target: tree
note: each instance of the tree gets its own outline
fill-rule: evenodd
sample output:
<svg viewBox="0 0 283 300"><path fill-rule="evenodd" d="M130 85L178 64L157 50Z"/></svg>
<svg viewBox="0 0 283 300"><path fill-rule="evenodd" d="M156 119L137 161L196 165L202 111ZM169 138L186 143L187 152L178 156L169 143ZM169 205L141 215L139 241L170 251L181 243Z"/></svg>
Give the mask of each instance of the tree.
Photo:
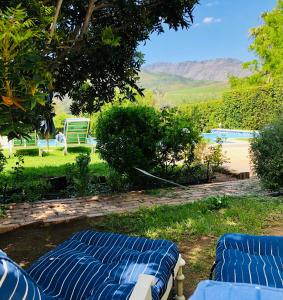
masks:
<svg viewBox="0 0 283 300"><path fill-rule="evenodd" d="M32 120L34 124L38 117L38 105L45 105L46 88L51 77L47 70L46 61L43 57L38 45L46 35L40 26L36 26L35 20L28 17L24 9L18 6L15 8L8 8L4 11L0 11L0 97L2 101L0 101L0 128L1 134L6 134L11 138L25 134L31 126Z"/></svg>
<svg viewBox="0 0 283 300"><path fill-rule="evenodd" d="M254 85L268 83L272 81L281 80L283 79L283 11L283 0L278 0L276 7L272 11L263 13L262 16L263 24L250 30L251 37L253 38L253 42L250 46L250 50L254 52L258 57L258 59L245 63L243 67L252 69L253 74L250 77L242 78L231 77L230 82L232 87L238 86L242 84Z"/></svg>
<svg viewBox="0 0 283 300"><path fill-rule="evenodd" d="M140 68L143 62L143 55L137 51L138 45L147 40L152 32L163 33L165 24L175 30L179 28L188 28L192 22L193 18L192 13L197 0L176 0L172 1L162 0L137 0L133 1L117 0L78 0L66 1L44 0L40 1L32 0L23 0L22 5L27 11L30 17L37 19L40 25L45 24L50 8L53 12L53 18L49 31L49 38L44 43L38 45L45 51L45 57L49 57L49 71L54 77L53 91L64 95L68 93L74 100L71 108L73 113L98 111L103 104L113 101L115 89L119 89L122 95L133 100L135 95L134 90L141 94L143 90L136 85ZM6 0L0 7L15 6L18 1L14 0ZM81 87L87 80L89 84L83 95L77 97Z"/></svg>

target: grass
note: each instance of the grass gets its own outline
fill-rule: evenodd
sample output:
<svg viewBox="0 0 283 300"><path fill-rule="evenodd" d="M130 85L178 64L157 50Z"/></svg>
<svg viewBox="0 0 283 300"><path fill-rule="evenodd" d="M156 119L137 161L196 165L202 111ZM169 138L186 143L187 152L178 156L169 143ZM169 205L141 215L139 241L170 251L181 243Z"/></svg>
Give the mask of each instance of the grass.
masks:
<svg viewBox="0 0 283 300"><path fill-rule="evenodd" d="M226 232L242 232L256 234L266 225L265 220L271 216L276 216L282 212L283 208L283 198L274 199L265 197L245 197L241 198L235 197L212 197L205 200L180 206L160 206L152 208L142 209L135 213L120 215L111 215L104 218L103 222L100 222L99 227L104 230L113 231L121 230L126 233L151 238L164 238L178 242L182 240L185 235L195 239L205 236L212 236L217 237ZM218 204L219 200L223 204Z"/></svg>
<svg viewBox="0 0 283 300"><path fill-rule="evenodd" d="M273 224L282 223L283 197L274 198L270 197L214 197L198 202L176 206L161 206L140 210L134 213L108 216L100 218L76 220L67 224L58 224L47 227L37 225L29 227L24 227L12 232L0 235L0 247L21 265L26 266L43 254L65 240L72 234L80 230L90 229L123 233L151 238L164 238L176 242L187 263L185 267L185 291L187 296L193 291L200 280L207 279L209 275L209 271L214 259L216 241L223 233L234 232L254 234L267 234Z"/></svg>
<svg viewBox="0 0 283 300"><path fill-rule="evenodd" d="M29 149L18 152L24 155L24 175L28 177L36 178L41 177L53 177L66 175L66 165L75 162L76 157L81 153L88 151L90 149L83 147L77 147L75 148L69 148L68 150L69 154L65 156L62 149L51 149L49 153L45 153L43 157L38 157L38 149ZM95 174L99 176L105 175L108 169L106 163L100 159L97 154L92 154L90 167ZM7 158L7 164L5 170L7 172L11 171L17 160L17 157ZM6 156L9 154L5 151Z"/></svg>

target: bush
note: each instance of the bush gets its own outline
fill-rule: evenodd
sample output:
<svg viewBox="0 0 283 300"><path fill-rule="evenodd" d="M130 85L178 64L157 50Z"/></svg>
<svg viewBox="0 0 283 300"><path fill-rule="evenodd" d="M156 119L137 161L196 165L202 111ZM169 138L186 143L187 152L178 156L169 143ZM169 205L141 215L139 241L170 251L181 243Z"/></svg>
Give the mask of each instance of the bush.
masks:
<svg viewBox="0 0 283 300"><path fill-rule="evenodd" d="M252 140L251 147L251 155L254 168L256 173L265 187L272 190L278 190L283 187L283 119L279 119L271 124L260 131L259 135Z"/></svg>
<svg viewBox="0 0 283 300"><path fill-rule="evenodd" d="M106 179L107 184L112 192L125 192L129 191L130 187L130 181L128 176L126 175L128 174L121 174L114 170L115 169L111 169L110 168L109 173Z"/></svg>
<svg viewBox="0 0 283 300"><path fill-rule="evenodd" d="M161 169L161 176L169 177L173 175L178 177L184 168L180 167L180 161L187 171L195 159L195 148L200 139L199 131L195 129L190 119L186 118L179 110L166 108L161 111L160 118L160 122L161 140L158 149L158 156L159 166Z"/></svg>
<svg viewBox="0 0 283 300"><path fill-rule="evenodd" d="M7 163L7 160L1 149L0 150L0 174L2 173Z"/></svg>
<svg viewBox="0 0 283 300"><path fill-rule="evenodd" d="M203 155L202 159L205 165L206 169L206 178L208 182L212 182L211 181L215 173L219 168L223 166L224 163L229 162L229 161L225 156L223 153L223 142L219 137L216 142L215 144L208 146L210 147L205 147L203 151Z"/></svg>
<svg viewBox="0 0 283 300"><path fill-rule="evenodd" d="M90 170L89 165L91 161L91 158L89 153L85 154L80 154L80 155L76 157L76 162L73 164L68 164L67 169L68 179L70 187L74 189L76 195L79 196L83 196L89 194L89 193L91 189L91 174Z"/></svg>
<svg viewBox="0 0 283 300"><path fill-rule="evenodd" d="M113 106L109 109L105 111L99 116L96 127L97 149L103 159L107 161L110 167L122 174L134 175L136 174L135 167L136 167L150 171L158 165L157 152L158 142L160 141L159 118L158 112L152 107L137 105L132 105L130 106Z"/></svg>
<svg viewBox="0 0 283 300"><path fill-rule="evenodd" d="M17 183L16 188L21 192L16 192L12 194L9 200L9 202L33 202L38 201L43 199L50 190L51 189L51 185L45 180L33 180L29 181L24 181Z"/></svg>

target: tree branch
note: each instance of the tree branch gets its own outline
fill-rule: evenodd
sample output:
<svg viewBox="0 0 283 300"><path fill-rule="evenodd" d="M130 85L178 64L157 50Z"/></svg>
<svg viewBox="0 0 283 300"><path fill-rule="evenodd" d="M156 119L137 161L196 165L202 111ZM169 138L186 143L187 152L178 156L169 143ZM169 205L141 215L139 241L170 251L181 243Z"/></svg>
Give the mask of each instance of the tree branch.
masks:
<svg viewBox="0 0 283 300"><path fill-rule="evenodd" d="M57 22L61 8L63 1L64 0L58 0L56 7L55 15L54 16L53 23L51 24L50 31L50 38L49 43L50 43L54 35L56 28Z"/></svg>
<svg viewBox="0 0 283 300"><path fill-rule="evenodd" d="M87 34L85 33L87 32L91 17L93 13L95 6L96 0L90 0L89 3L88 7L84 21L83 26L81 31L81 35Z"/></svg>

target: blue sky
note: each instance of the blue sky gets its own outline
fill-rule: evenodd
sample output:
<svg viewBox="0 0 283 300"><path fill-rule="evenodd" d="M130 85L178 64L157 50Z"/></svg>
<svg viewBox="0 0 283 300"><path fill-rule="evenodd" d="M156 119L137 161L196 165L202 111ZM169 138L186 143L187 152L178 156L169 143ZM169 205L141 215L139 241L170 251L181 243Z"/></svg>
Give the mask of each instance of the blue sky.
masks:
<svg viewBox="0 0 283 300"><path fill-rule="evenodd" d="M140 46L139 50L145 54L146 63L163 62L177 62L189 60L201 60L219 58L236 58L245 61L253 59L255 55L247 50L252 41L249 35L249 28L259 26L261 23L260 13L271 10L276 4L276 0L200 0L200 5L197 5L194 11L194 25L187 30L180 30L176 32L172 30L166 30L162 35L153 34L150 41L147 41L146 45Z"/></svg>

